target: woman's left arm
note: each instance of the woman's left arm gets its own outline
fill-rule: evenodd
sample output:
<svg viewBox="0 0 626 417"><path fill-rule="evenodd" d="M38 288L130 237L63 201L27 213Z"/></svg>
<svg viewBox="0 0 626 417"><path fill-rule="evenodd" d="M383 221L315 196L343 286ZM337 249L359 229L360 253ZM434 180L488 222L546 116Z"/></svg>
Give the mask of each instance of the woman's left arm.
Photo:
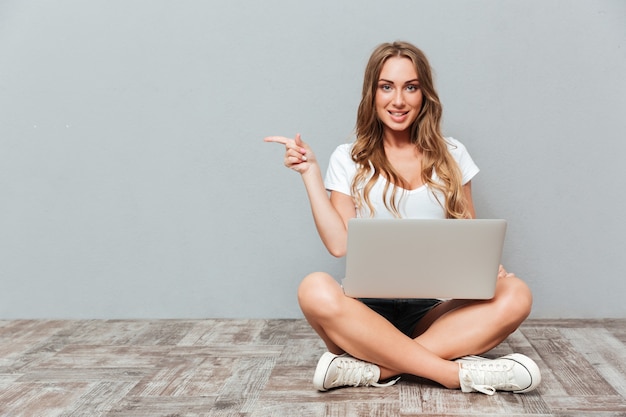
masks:
<svg viewBox="0 0 626 417"><path fill-rule="evenodd" d="M468 211L472 219L476 218L475 210L472 197L471 182L472 181L470 181L463 185L463 189L468 208Z"/></svg>

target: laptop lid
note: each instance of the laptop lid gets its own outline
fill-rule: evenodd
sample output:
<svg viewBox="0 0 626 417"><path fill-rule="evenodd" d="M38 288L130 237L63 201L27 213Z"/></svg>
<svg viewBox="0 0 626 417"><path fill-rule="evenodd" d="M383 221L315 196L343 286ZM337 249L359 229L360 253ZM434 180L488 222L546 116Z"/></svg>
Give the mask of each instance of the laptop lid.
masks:
<svg viewBox="0 0 626 417"><path fill-rule="evenodd" d="M501 258L507 222L501 219L466 219L462 220L446 219L370 219L356 218L349 221L346 263L346 275L342 282L345 294L357 298L444 298L467 299L489 299L493 297Z"/></svg>

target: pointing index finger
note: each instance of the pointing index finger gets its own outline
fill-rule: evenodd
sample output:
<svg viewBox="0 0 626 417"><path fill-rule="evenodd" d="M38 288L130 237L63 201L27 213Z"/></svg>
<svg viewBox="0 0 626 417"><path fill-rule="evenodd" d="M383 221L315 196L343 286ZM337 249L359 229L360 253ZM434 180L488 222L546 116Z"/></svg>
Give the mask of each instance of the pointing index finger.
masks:
<svg viewBox="0 0 626 417"><path fill-rule="evenodd" d="M269 137L265 137L264 140L266 142L272 142L281 144L286 145L290 139L286 138L287 137L275 136L271 136Z"/></svg>

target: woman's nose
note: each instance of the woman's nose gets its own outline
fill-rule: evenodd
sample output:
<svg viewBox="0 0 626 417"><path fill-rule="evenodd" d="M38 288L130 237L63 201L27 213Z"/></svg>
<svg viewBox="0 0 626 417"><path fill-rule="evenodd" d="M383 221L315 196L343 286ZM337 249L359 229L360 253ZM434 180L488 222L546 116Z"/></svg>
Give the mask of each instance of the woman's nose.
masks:
<svg viewBox="0 0 626 417"><path fill-rule="evenodd" d="M399 106L403 105L404 101L403 91L400 89L398 89L395 94L394 96L393 103L394 105Z"/></svg>

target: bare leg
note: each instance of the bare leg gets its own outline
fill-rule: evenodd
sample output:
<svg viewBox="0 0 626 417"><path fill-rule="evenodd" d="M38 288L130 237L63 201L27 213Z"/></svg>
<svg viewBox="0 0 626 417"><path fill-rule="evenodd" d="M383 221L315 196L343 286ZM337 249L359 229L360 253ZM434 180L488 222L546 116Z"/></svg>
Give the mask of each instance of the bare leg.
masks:
<svg viewBox="0 0 626 417"><path fill-rule="evenodd" d="M313 273L305 278L299 288L298 297L303 313L313 328L325 342L329 351L338 354L347 352L354 357L379 365L382 380L402 373L412 374L436 381L449 388L459 388L458 364L444 359L402 333L381 316L359 301L346 296L338 283L326 273Z"/></svg>
<svg viewBox="0 0 626 417"><path fill-rule="evenodd" d="M511 274L498 280L496 287L496 293L493 299L484 301L454 300L442 303L429 312L419 323L415 332L416 342L443 359L452 359L471 354L475 355L483 353L498 345L510 334L517 329L530 313L532 302L532 295L526 283Z"/></svg>

